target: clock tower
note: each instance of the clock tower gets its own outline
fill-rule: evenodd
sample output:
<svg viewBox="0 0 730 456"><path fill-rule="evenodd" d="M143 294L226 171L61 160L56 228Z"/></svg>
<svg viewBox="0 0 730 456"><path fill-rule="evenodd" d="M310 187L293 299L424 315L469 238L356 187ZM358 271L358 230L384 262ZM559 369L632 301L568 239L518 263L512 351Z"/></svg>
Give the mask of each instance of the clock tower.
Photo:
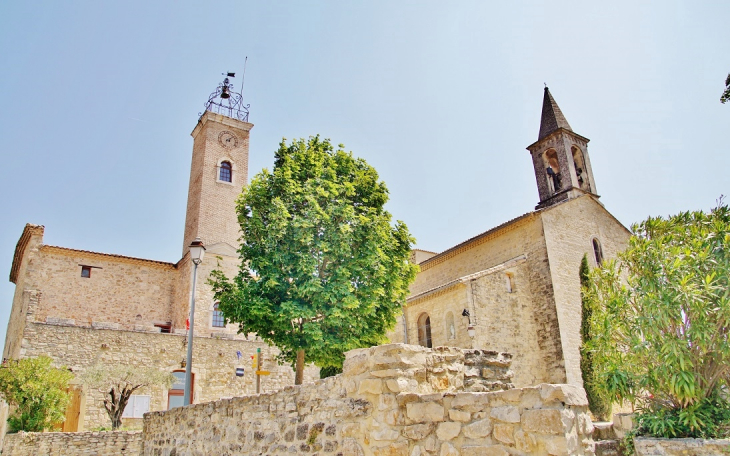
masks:
<svg viewBox="0 0 730 456"><path fill-rule="evenodd" d="M233 91L233 86L227 77L210 96L205 110L191 134L194 139L182 256L187 253L190 243L198 236L208 248L223 243L230 248L237 249L240 235L236 209L236 200L242 189L247 183L249 148L249 134L253 126L248 120L248 106L243 106L241 95Z"/></svg>

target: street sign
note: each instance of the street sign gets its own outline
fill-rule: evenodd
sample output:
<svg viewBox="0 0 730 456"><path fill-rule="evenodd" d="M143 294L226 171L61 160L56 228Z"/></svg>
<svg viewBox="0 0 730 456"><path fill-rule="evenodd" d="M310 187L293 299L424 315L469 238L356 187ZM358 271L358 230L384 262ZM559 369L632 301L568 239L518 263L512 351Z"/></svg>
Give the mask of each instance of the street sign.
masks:
<svg viewBox="0 0 730 456"><path fill-rule="evenodd" d="M270 371L256 371L256 375L270 375Z"/></svg>

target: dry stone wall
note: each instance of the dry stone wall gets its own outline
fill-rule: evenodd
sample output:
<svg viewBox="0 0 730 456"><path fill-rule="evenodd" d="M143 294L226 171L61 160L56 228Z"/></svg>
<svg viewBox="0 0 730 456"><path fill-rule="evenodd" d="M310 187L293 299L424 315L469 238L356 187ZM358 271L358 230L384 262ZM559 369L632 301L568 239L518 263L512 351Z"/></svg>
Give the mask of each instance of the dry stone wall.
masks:
<svg viewBox="0 0 730 456"><path fill-rule="evenodd" d="M118 431L114 432L44 433L19 433L6 435L2 452L2 456L67 456L71 455L78 456L136 456L142 454L142 433L138 431Z"/></svg>
<svg viewBox="0 0 730 456"><path fill-rule="evenodd" d="M346 456L506 455L513 454L558 455L593 455L592 426L587 413L587 402L583 390L574 386L546 384L515 390L510 382L510 356L504 353L448 348L429 349L411 345L391 344L348 352L343 373L338 376L266 394L224 400L161 412L146 414L144 422L144 455L163 456L189 454L263 455L310 454Z"/></svg>
<svg viewBox="0 0 730 456"><path fill-rule="evenodd" d="M652 438L638 437L634 439L635 453L638 456L684 456L688 455L697 456L710 456L730 454L730 440L726 439L718 440L689 439L674 439Z"/></svg>

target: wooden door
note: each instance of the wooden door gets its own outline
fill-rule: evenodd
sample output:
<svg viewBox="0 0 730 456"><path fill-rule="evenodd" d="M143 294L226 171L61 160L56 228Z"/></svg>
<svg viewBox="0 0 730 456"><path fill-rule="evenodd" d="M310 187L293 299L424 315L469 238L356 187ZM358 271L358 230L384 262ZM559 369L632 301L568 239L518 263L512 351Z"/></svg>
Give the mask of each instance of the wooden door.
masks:
<svg viewBox="0 0 730 456"><path fill-rule="evenodd" d="M62 432L75 432L79 431L79 427L81 412L81 408L83 392L81 386L70 386L68 390L71 394L71 399L68 407L66 411L65 420L62 426Z"/></svg>

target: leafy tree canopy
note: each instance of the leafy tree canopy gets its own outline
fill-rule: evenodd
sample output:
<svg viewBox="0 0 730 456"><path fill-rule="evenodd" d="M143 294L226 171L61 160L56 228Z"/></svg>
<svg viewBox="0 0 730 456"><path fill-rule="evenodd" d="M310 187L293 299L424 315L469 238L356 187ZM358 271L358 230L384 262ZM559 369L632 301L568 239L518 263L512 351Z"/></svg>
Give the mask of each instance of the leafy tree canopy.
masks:
<svg viewBox="0 0 730 456"><path fill-rule="evenodd" d="M160 386L169 387L173 381L173 374L154 368L146 368L121 364L107 365L100 363L96 363L85 370L79 377L80 382L90 388L96 389L104 394L103 405L112 423L112 430L118 429L122 423L122 415L132 394L139 389L149 386Z"/></svg>
<svg viewBox="0 0 730 456"><path fill-rule="evenodd" d="M63 421L65 413L70 397L67 391L69 381L73 378L73 374L66 369L52 367L52 359L45 356L7 361L0 366L0 393L11 406L11 410L8 420L10 432L24 431L39 432L50 428L56 423Z"/></svg>
<svg viewBox="0 0 730 456"><path fill-rule="evenodd" d="M606 262L603 267L594 269L590 291L596 303L592 317L594 370L606 396L615 401L628 400L648 413L646 423L654 423L658 434L669 437L682 435L706 436L724 427L717 417L729 415L720 412L727 404L721 391L726 391L730 374L730 210L722 201L710 212L686 212L667 218L651 218L633 227L628 249L620 255L618 262ZM720 401L726 404L717 408Z"/></svg>
<svg viewBox="0 0 730 456"><path fill-rule="evenodd" d="M728 74L728 78L727 76L725 83L726 87L721 97L721 101L723 104L730 100L730 74Z"/></svg>
<svg viewBox="0 0 730 456"><path fill-rule="evenodd" d="M237 207L242 234L242 243L239 251L242 262L238 276L231 282L220 272L215 272L212 281L221 310L228 321L240 323L240 332L252 332L281 350L281 359L294 364L298 355L320 367L341 368L345 352L352 349L376 345L383 342L385 332L392 328L418 267L409 262L412 239L405 224L399 221L391 226L391 216L383 207L389 198L387 188L373 168L364 161L345 151L342 145L335 151L329 141L316 136L287 143L283 140L276 154L273 172L265 170L255 176L239 198ZM304 359L296 361L299 382Z"/></svg>

